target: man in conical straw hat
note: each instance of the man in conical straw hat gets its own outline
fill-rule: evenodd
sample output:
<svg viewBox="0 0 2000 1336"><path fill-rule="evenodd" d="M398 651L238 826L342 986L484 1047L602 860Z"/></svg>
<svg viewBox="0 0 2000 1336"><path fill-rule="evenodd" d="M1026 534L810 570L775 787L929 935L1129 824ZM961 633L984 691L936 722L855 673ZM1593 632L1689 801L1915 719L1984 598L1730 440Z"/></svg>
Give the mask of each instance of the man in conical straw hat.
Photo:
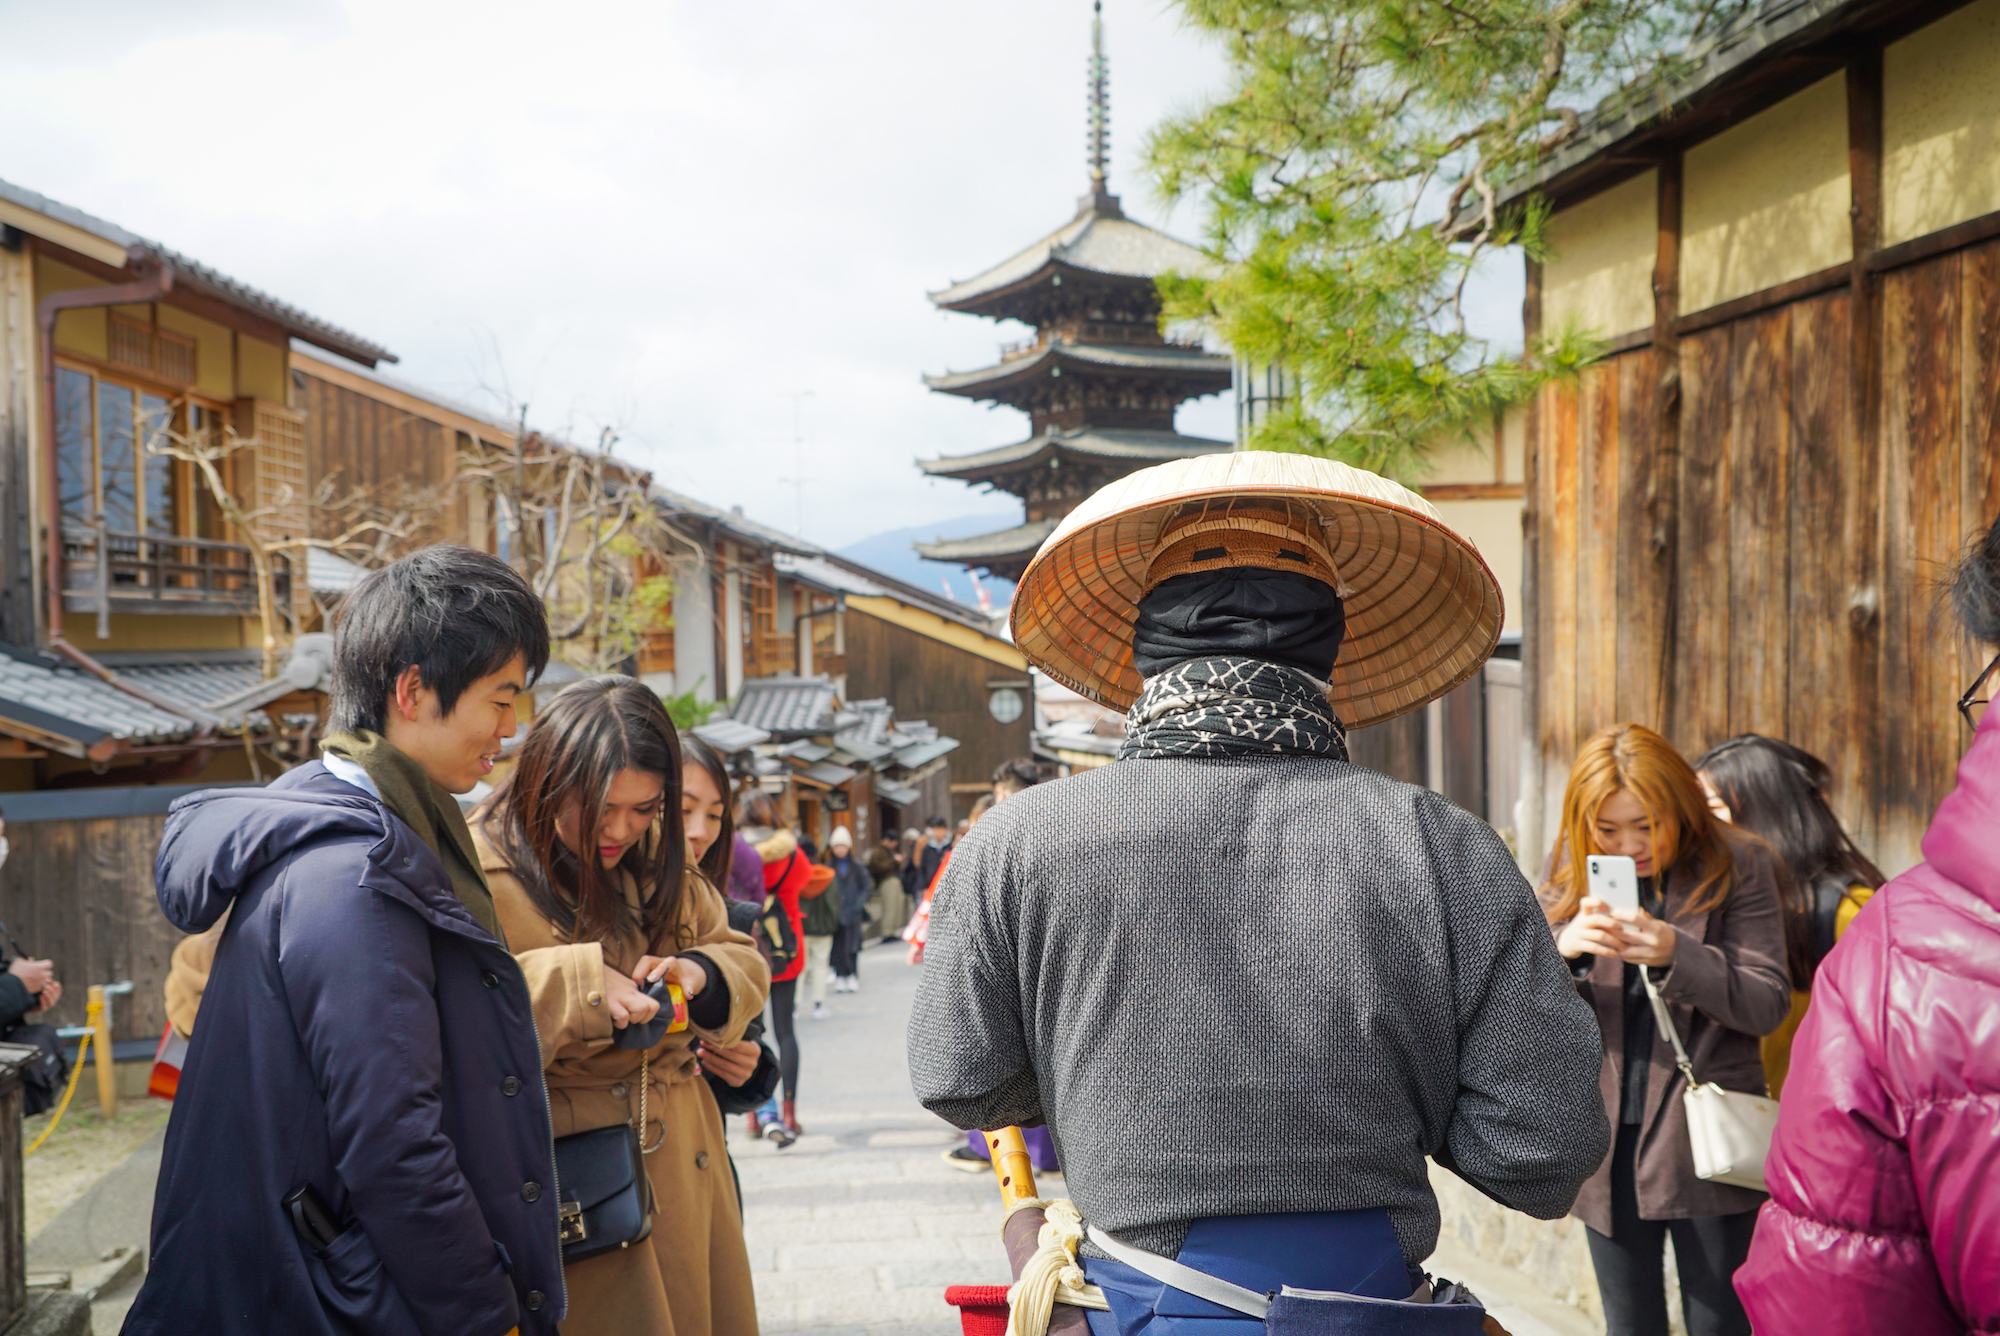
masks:
<svg viewBox="0 0 2000 1336"><path fill-rule="evenodd" d="M1608 1151L1597 1026L1560 960L1532 892L1494 831L1437 795L1348 763L1345 730L1413 711L1470 678L1495 646L1503 612L1495 580L1476 551L1420 497L1378 476L1314 457L1254 451L1174 462L1135 473L1101 490L1062 522L1027 569L1012 605L1015 642L1048 675L1128 716L1118 763L1027 791L995 809L962 845L940 886L908 1042L913 1087L925 1106L965 1129L1044 1122L1052 1129L1070 1193L1091 1229L1084 1267L1111 1302L1092 1330L1224 1336L1261 1327L1261 1297L1284 1286L1402 1300L1417 1292L1440 1226L1425 1160L1434 1158L1503 1203L1542 1219L1561 1216Z"/></svg>

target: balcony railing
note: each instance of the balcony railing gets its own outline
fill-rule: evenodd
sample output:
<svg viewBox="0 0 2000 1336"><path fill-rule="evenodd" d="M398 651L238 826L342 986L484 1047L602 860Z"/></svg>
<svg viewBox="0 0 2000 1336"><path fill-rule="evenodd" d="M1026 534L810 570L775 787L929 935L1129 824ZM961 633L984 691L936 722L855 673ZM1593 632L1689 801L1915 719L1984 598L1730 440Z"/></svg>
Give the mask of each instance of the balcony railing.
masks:
<svg viewBox="0 0 2000 1336"><path fill-rule="evenodd" d="M189 537L143 535L72 527L64 531L64 582L68 604L122 611L257 615L259 610L255 574L248 546ZM291 596L291 563L283 553L270 554L277 608L288 608Z"/></svg>

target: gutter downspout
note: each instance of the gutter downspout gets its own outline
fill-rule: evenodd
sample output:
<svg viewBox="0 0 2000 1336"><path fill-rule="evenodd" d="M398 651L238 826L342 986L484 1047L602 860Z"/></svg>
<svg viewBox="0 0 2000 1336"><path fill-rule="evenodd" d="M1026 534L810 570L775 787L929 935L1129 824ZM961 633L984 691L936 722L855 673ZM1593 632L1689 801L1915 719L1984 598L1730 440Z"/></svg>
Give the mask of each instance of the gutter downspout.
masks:
<svg viewBox="0 0 2000 1336"><path fill-rule="evenodd" d="M110 685L171 714L210 728L218 721L187 709L125 680L67 640L64 633L62 528L58 465L54 326L61 311L154 301L170 292L174 283L171 269L133 247L127 262L142 275L132 283L58 292L43 298L37 306L43 386L43 406L46 435L44 455L44 519L48 583L47 618L47 646Z"/></svg>

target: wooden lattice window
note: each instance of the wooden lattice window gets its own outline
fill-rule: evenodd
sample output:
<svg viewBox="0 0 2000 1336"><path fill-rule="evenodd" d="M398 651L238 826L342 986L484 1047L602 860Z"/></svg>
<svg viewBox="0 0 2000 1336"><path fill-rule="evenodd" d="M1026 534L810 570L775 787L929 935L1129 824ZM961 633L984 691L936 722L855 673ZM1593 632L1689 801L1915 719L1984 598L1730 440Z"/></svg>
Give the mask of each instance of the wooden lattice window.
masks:
<svg viewBox="0 0 2000 1336"><path fill-rule="evenodd" d="M196 380L196 341L187 336L159 329L151 325L114 312L109 316L108 357L111 362L148 372L162 380L180 384L193 384Z"/></svg>
<svg viewBox="0 0 2000 1336"><path fill-rule="evenodd" d="M768 561L741 567L743 598L744 673L747 678L765 677L789 671L793 668L785 643L776 627L776 574Z"/></svg>
<svg viewBox="0 0 2000 1336"><path fill-rule="evenodd" d="M637 657L640 674L676 671L676 642L671 606L659 612L657 621L640 629ZM641 554L634 560L634 575L641 581L657 579L667 574L663 563L651 555Z"/></svg>

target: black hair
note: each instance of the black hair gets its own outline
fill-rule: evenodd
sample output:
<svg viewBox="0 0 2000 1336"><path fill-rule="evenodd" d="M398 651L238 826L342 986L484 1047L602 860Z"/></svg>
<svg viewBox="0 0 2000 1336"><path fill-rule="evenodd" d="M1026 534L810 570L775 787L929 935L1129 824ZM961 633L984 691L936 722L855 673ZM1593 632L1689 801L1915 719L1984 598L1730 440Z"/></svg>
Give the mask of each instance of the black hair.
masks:
<svg viewBox="0 0 2000 1336"><path fill-rule="evenodd" d="M1968 637L1983 645L2000 648L2000 517L1996 519L1983 537L1972 542L1963 558L1946 581L1945 589L1957 618Z"/></svg>
<svg viewBox="0 0 2000 1336"><path fill-rule="evenodd" d="M717 838L699 864L699 871L715 887L722 889L728 885L735 839L735 815L729 800L732 790L732 782L725 763L716 751L694 734L684 731L679 736L683 765L695 765L707 773L723 800L723 813Z"/></svg>
<svg viewBox="0 0 2000 1336"><path fill-rule="evenodd" d="M656 694L630 677L602 674L573 683L540 709L510 775L475 814L542 916L569 942L597 941L614 948L637 936L643 953L669 953L687 945L681 920L686 847L680 802L681 760L677 731ZM637 881L643 903L636 910L597 857L599 824L607 793L620 772L635 769L662 781L661 807L650 840L637 843L624 853L618 867ZM573 810L578 848L568 849L558 833L557 821Z"/></svg>
<svg viewBox="0 0 2000 1336"><path fill-rule="evenodd" d="M1855 884L1878 888L1887 880L1879 868L1858 849L1825 800L1832 777L1829 767L1819 758L1783 740L1746 733L1715 745L1695 761L1695 770L1711 784L1731 814L1731 823L1769 843L1790 876L1781 879L1790 970L1796 987L1806 987L1831 946L1841 897Z"/></svg>
<svg viewBox="0 0 2000 1336"><path fill-rule="evenodd" d="M951 828L951 824L945 816L939 815L933 815L926 821L926 828Z"/></svg>
<svg viewBox="0 0 2000 1336"><path fill-rule="evenodd" d="M1036 762L1029 758L1015 758L1004 762L996 768L992 778L993 785L998 789L1005 789L1010 795L1042 782L1042 773Z"/></svg>
<svg viewBox="0 0 2000 1336"><path fill-rule="evenodd" d="M463 546L436 544L367 575L345 599L335 619L335 647L329 723L332 731L381 731L397 679L414 664L423 685L437 693L441 710L448 716L471 684L504 668L517 655L525 660L529 681L540 675L549 660L550 640L545 610L523 577L499 559Z"/></svg>

